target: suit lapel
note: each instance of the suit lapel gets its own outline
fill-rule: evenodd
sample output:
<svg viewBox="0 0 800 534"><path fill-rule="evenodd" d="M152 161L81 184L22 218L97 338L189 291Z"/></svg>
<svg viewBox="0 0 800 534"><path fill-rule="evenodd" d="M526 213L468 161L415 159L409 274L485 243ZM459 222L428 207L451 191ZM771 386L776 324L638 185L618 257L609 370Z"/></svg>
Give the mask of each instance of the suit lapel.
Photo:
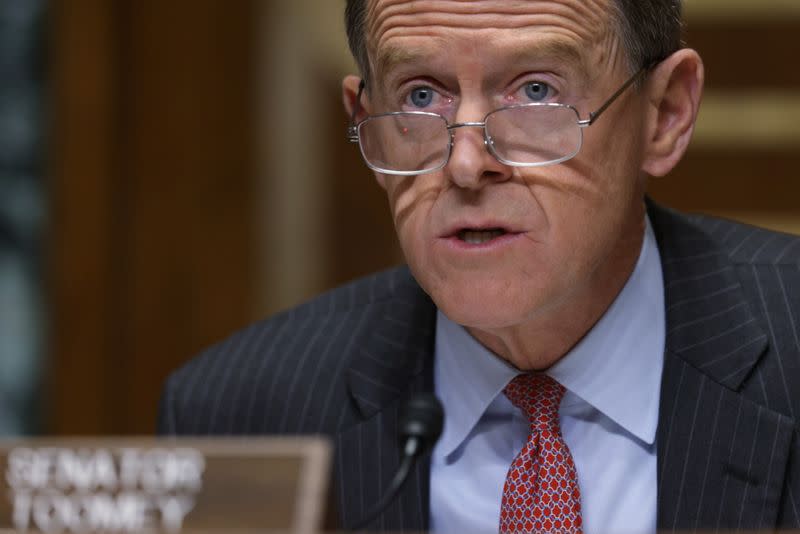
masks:
<svg viewBox="0 0 800 534"><path fill-rule="evenodd" d="M392 298L377 304L364 338L354 344L360 348L348 371L348 386L361 420L353 426L342 431L336 438L336 478L340 520L343 528L349 528L360 520L383 495L400 464L400 447L397 436L399 412L410 393L422 391L433 391L432 359L435 329L435 309L432 303L409 276L399 282ZM412 472L399 496L367 529L371 531L425 531L428 525L429 493L429 460L423 457Z"/></svg>
<svg viewBox="0 0 800 534"><path fill-rule="evenodd" d="M657 443L658 451L658 528L664 530L726 528L736 529L769 527L775 524L794 426L788 418L749 401L739 392L740 386L767 349L767 337L751 311L733 265L710 237L681 217L651 205L649 211L659 245L664 277L667 313L666 353L662 383Z"/></svg>

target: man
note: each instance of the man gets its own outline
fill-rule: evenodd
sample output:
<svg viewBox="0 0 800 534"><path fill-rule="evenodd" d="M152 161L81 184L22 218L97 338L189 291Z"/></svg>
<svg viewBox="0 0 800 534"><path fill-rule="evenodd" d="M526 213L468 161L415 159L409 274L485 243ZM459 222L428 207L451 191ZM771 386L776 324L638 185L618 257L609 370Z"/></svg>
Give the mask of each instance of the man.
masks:
<svg viewBox="0 0 800 534"><path fill-rule="evenodd" d="M645 201L646 177L666 175L683 156L693 131L703 86L703 65L696 51L680 48L680 6L676 0L418 0L349 0L347 12L349 38L362 75L343 80L345 106L354 118L350 133L387 195L408 267L358 281L247 330L206 352L171 378L164 394L160 430L185 434L324 433L335 439L335 486L343 527L355 525L382 494L398 465L396 431L399 408L411 392L433 390L444 401L445 431L430 460L421 463L397 501L369 526L371 530L653 532L657 529L751 529L800 526L800 477L794 415L800 408L795 390L800 369L800 240L726 221L680 215Z"/></svg>

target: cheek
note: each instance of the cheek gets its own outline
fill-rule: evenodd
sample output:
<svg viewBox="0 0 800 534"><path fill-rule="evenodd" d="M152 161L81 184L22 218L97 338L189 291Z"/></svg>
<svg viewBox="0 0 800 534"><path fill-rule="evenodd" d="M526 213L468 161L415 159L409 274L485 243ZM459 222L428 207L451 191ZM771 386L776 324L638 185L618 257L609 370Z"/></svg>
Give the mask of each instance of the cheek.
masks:
<svg viewBox="0 0 800 534"><path fill-rule="evenodd" d="M431 219L430 214L434 204L441 190L440 182L435 175L422 175L414 177L403 177L391 176L385 177L385 186L391 212L399 241L408 262L413 263L423 259L426 247L432 236L429 223Z"/></svg>
<svg viewBox="0 0 800 534"><path fill-rule="evenodd" d="M546 257L540 257L544 269L563 278L580 278L580 274L592 270L605 259L625 232L634 206L641 204L642 192L638 184L636 162L636 148L639 142L635 136L621 136L598 128L586 141L578 157L560 166L554 166L538 177L526 179L532 197L543 213L541 231L533 236L543 242L542 251Z"/></svg>
<svg viewBox="0 0 800 534"><path fill-rule="evenodd" d="M591 225L587 229L590 234L600 233L610 225L624 217L630 206L641 202L643 182L639 171L642 159L643 132L635 117L630 112L600 118L606 123L600 122L587 129L585 133L585 142L573 168L582 186L574 191L574 216L589 219L584 223Z"/></svg>
<svg viewBox="0 0 800 534"><path fill-rule="evenodd" d="M612 182L616 189L622 190L627 189L636 184L642 166L646 132L643 121L643 113L639 113L631 105L631 109L610 117L605 129L598 132L599 138L595 144L594 158L603 163L602 167L610 178L617 178Z"/></svg>
<svg viewBox="0 0 800 534"><path fill-rule="evenodd" d="M597 137L583 154L586 170L583 178L589 183L580 196L571 198L572 206L563 215L561 222L565 231L570 234L564 241L575 243L575 257L581 264L580 269L593 270L624 246L621 242L633 237L639 230L644 191L644 182L639 175L642 142L635 125L625 122L623 116L616 121L608 121L615 127L596 131ZM617 119L617 117L604 117L608 119Z"/></svg>
<svg viewBox="0 0 800 534"><path fill-rule="evenodd" d="M427 175L412 177L401 177L391 176L385 177L385 188L393 218L398 232L404 231L409 225L416 226L423 224L427 216L441 189L435 176Z"/></svg>

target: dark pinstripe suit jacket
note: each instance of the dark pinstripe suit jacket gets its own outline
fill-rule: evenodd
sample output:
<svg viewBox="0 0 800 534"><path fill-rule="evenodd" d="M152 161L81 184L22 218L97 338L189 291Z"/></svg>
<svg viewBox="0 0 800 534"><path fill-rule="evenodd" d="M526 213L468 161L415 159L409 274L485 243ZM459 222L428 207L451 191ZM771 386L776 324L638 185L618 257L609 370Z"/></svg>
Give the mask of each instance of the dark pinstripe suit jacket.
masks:
<svg viewBox="0 0 800 534"><path fill-rule="evenodd" d="M661 529L798 527L800 523L800 451L795 420L800 414L800 239L722 220L684 216L652 205L648 206L662 257L666 296L667 338L657 439L658 461L658 524ZM334 483L343 527L353 524L379 498L398 466L399 454L396 439L398 408L410 391L432 390L432 360L435 308L404 267L360 280L243 331L205 352L169 378L163 397L159 424L161 433L200 435L319 433L330 435L336 444ZM426 530L428 517L429 465L422 461L397 500L370 528L377 530Z"/></svg>

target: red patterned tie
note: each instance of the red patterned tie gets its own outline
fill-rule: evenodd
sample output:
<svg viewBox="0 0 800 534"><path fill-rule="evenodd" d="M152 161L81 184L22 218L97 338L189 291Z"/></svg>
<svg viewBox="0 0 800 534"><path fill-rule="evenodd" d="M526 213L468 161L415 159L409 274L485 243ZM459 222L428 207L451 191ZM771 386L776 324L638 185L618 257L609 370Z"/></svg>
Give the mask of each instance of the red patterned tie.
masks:
<svg viewBox="0 0 800 534"><path fill-rule="evenodd" d="M565 391L564 387L547 375L537 374L518 375L503 391L513 404L527 415L530 421L530 433L526 443L511 465L505 482L502 500L499 532L504 533L542 533L581 534L582 528L580 494L575 466L570 452L562 436L558 416L559 407Z"/></svg>

